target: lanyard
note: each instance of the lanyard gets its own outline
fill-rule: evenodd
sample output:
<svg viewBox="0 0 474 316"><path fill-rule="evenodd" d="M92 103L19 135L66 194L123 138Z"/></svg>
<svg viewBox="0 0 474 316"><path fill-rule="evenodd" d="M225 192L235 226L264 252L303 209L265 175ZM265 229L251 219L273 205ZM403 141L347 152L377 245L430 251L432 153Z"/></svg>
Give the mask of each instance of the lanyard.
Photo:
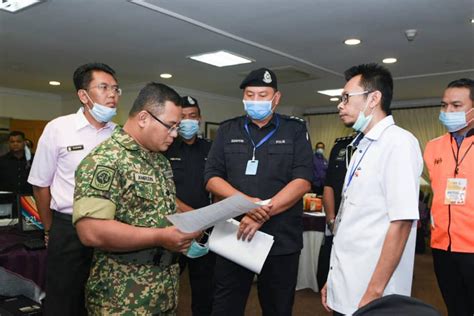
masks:
<svg viewBox="0 0 474 316"><path fill-rule="evenodd" d="M372 141L371 141L363 153L361 157L357 163L354 163L352 168L349 174L348 182L345 188L344 189L344 193L346 192L350 184L357 169L364 157L370 147L372 143Z"/></svg>
<svg viewBox="0 0 474 316"><path fill-rule="evenodd" d="M455 176L457 175L459 171L459 167L463 161L467 154L470 150L473 144L472 142L461 158L459 161L459 151L462 144L462 141L460 145L457 145L457 143L456 139L457 155L454 151L452 144L452 139L454 138L451 134L451 147L452 151L456 166L455 169Z"/></svg>
<svg viewBox="0 0 474 316"><path fill-rule="evenodd" d="M279 126L279 117L276 113L276 127L271 131L263 138L256 145L252 138L248 127L248 120L246 119L244 127L246 131L253 146L253 151L252 160L255 160L255 153L256 149L265 143L277 130Z"/></svg>

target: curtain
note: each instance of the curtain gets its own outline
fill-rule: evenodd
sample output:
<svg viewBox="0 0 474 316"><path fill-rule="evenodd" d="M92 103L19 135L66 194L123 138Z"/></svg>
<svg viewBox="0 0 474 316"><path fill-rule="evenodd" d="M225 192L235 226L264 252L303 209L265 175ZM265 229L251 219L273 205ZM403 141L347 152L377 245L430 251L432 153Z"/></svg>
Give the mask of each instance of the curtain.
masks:
<svg viewBox="0 0 474 316"><path fill-rule="evenodd" d="M402 109L396 109L392 110L392 114L397 125L409 131L418 139L422 153L423 153L427 142L447 132L438 120L440 106L434 106L432 107ZM311 115L307 117L308 120L309 132L313 146L319 141L325 142L326 148L325 156L329 157L330 150L333 146L335 139L339 137L350 135L353 130L344 126L338 116L338 114L321 114L317 115ZM429 183L429 177L426 168L424 168L422 178Z"/></svg>

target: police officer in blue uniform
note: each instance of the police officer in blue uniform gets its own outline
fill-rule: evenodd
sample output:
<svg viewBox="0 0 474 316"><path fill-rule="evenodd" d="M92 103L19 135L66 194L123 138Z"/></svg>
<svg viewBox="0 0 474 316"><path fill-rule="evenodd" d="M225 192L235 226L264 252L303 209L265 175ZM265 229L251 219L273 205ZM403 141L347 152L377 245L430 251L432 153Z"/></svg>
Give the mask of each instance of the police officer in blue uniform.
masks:
<svg viewBox="0 0 474 316"><path fill-rule="evenodd" d="M201 115L198 101L189 95L182 98L182 119L180 125L179 133L180 137L176 139L165 154L170 162L173 172L177 198L178 211L183 212L203 207L210 204L210 194L205 188L203 175L205 164L211 145L209 140L198 137L199 126L201 121ZM190 258L183 256L180 261L181 266L188 266L192 297L191 306L193 316L210 315L211 313L213 293L213 279L215 260L215 254L210 252L203 256L198 258Z"/></svg>
<svg viewBox="0 0 474 316"><path fill-rule="evenodd" d="M330 252L331 254L333 236L332 233L334 223L339 207L341 200L342 189L348 164L354 148L348 147L356 135L355 134L345 137L341 137L336 139L330 154L326 176L323 195L323 200L326 216L326 220L329 230L329 234L326 234L325 239L320 251L318 261L317 281L320 286L323 286L326 282L329 270Z"/></svg>
<svg viewBox="0 0 474 316"><path fill-rule="evenodd" d="M303 245L302 234L302 196L311 189L312 176L312 150L304 120L297 118L274 113L282 95L277 88L277 79L274 73L265 67L251 72L242 82L244 108L247 115L234 118L221 123L207 161L205 172L206 188L215 195L223 198L239 193L254 201L271 199L270 205L257 208L238 218L240 224L237 237L246 240L251 240L257 229L274 236L274 244L258 278L258 292L263 315L291 315L295 291L300 251ZM243 315L251 286L255 273L217 255L215 272L216 288L212 315Z"/></svg>

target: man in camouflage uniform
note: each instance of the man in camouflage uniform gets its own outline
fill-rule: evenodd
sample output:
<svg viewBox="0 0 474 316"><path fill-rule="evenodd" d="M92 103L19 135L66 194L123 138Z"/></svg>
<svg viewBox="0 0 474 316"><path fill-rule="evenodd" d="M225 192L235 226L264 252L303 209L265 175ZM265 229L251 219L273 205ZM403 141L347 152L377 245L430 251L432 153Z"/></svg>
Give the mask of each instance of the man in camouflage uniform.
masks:
<svg viewBox="0 0 474 316"><path fill-rule="evenodd" d="M199 233L187 234L181 232L167 221L166 215L176 212L175 198L175 189L172 179L172 172L168 161L161 153L167 149L177 135L177 129L181 116L180 97L174 90L162 84L150 83L139 93L130 112L129 117L123 128L116 128L110 139L101 144L82 161L76 172L76 183L73 219L82 243L95 248L94 257L89 279L86 286L86 304L90 315L133 314L148 315L152 314L172 315L176 313L178 289L179 269L176 252L186 252L192 241Z"/></svg>

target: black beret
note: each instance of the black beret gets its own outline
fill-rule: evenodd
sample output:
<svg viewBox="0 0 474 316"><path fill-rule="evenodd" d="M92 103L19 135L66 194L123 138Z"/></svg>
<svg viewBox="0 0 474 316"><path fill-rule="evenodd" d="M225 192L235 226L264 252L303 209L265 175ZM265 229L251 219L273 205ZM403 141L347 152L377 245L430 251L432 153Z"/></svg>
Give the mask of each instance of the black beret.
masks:
<svg viewBox="0 0 474 316"><path fill-rule="evenodd" d="M240 86L240 89L244 89L248 86L256 86L271 87L277 90L277 79L275 73L271 70L267 68L259 68L261 69L254 70L243 80Z"/></svg>
<svg viewBox="0 0 474 316"><path fill-rule="evenodd" d="M183 108L190 107L199 107L198 102L196 99L190 96L183 96L181 102L181 104Z"/></svg>

